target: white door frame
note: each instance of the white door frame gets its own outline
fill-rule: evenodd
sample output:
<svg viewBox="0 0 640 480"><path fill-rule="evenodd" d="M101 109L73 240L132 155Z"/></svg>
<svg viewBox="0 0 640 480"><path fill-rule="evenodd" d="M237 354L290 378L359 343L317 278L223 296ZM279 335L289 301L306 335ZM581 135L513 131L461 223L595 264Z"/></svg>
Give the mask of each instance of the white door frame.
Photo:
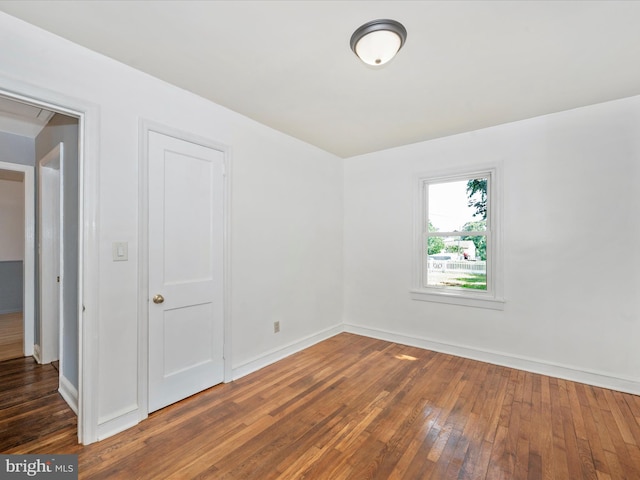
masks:
<svg viewBox="0 0 640 480"><path fill-rule="evenodd" d="M79 244L78 261L78 335L79 339L78 352L78 439L80 443L89 444L98 440L98 355L99 243L99 134L99 106L83 101L0 74L0 95L18 101L77 118L79 130L78 161ZM28 209L33 209L33 195Z"/></svg>
<svg viewBox="0 0 640 480"><path fill-rule="evenodd" d="M149 193L148 176L149 172L148 139L151 131L220 151L224 154L223 233L223 338L224 383L232 380L231 339L231 320L230 301L231 295L230 248L231 152L229 147L208 139L143 119L139 126L139 227L139 276L139 298L138 317L139 347L138 368L139 376L138 391L140 420L147 418L149 410L148 392L149 378L149 351L148 347L149 331L149 281L148 277L149 267L149 234L148 230L149 216L149 207L148 203Z"/></svg>
<svg viewBox="0 0 640 480"><path fill-rule="evenodd" d="M23 262L23 351L25 356L30 356L34 354L34 335L35 277L35 200L34 167L30 166L10 163L0 161L0 169L24 173L23 183L24 195L24 232L23 239L24 243Z"/></svg>
<svg viewBox="0 0 640 480"><path fill-rule="evenodd" d="M38 220L39 304L40 308L39 321L40 330L39 354L37 360L41 363L49 363L59 359L59 371L63 372L63 336L64 288L65 284L64 269L64 173L64 145L60 143L38 161L38 195L39 201ZM42 313L49 305L57 305L55 315Z"/></svg>

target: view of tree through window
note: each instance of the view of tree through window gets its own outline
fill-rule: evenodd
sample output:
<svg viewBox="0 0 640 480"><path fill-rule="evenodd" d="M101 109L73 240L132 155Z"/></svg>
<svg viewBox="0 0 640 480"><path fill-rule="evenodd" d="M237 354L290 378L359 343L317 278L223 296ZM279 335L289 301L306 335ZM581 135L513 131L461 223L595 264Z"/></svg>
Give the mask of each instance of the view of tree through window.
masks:
<svg viewBox="0 0 640 480"><path fill-rule="evenodd" d="M425 269L425 286L461 289L487 290L487 240L488 236L487 221L490 204L488 200L488 191L489 177L483 177L433 183L426 183L427 219L425 237L426 242Z"/></svg>

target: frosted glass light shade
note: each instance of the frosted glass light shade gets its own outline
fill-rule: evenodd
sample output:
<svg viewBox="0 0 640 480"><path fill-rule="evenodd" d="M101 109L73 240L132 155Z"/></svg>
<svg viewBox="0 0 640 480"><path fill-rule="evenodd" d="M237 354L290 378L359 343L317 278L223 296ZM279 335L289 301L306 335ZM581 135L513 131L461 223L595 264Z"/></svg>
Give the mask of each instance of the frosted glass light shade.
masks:
<svg viewBox="0 0 640 480"><path fill-rule="evenodd" d="M351 38L351 47L355 54L365 63L374 66L379 66L385 64L393 58L403 45L406 39L406 30L402 24L393 20L375 20L363 25L355 31Z"/></svg>
<svg viewBox="0 0 640 480"><path fill-rule="evenodd" d="M386 63L394 57L400 48L401 44L401 40L399 36L393 32L385 30L380 30L371 33L363 37L356 45L356 54L362 61L370 65L381 65Z"/></svg>

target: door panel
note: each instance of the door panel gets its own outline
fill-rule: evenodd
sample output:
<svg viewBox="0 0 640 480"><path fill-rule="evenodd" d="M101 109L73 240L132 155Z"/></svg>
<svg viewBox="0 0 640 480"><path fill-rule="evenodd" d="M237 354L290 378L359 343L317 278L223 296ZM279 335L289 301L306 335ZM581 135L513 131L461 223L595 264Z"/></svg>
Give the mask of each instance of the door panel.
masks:
<svg viewBox="0 0 640 480"><path fill-rule="evenodd" d="M224 154L217 150L154 132L149 132L149 400L149 412L153 411L221 382L223 378L223 307L222 303L223 273L223 176ZM160 294L164 300L155 304L153 297Z"/></svg>
<svg viewBox="0 0 640 480"><path fill-rule="evenodd" d="M62 174L63 158L63 144L59 143L38 162L38 174L39 221L38 225L39 241L38 259L39 263L39 337L35 354L39 362L45 364L60 360L63 348L61 330L63 314L63 261L62 248L64 241L62 237L63 229L63 178Z"/></svg>
<svg viewBox="0 0 640 480"><path fill-rule="evenodd" d="M164 280L166 284L178 284L187 282L212 280L214 274L212 260L213 239L211 235L214 220L212 183L216 164L210 161L191 157L166 150L164 159L165 175L165 232ZM180 252L189 252L189 255L184 255Z"/></svg>
<svg viewBox="0 0 640 480"><path fill-rule="evenodd" d="M209 320L213 315L212 304L206 304L184 307L180 309L165 310L163 319L165 336L163 375L170 376L182 372L190 368L205 364L213 357L212 347L214 343L212 324ZM198 336L194 338L190 332L198 332Z"/></svg>

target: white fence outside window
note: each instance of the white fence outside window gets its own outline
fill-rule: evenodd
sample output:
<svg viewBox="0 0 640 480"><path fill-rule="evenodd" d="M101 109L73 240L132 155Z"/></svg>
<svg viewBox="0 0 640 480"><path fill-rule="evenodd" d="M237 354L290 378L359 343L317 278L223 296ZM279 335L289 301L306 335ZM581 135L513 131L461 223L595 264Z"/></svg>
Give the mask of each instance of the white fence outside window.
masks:
<svg viewBox="0 0 640 480"><path fill-rule="evenodd" d="M486 261L476 261L454 260L440 260L429 258L427 262L427 268L429 271L448 272L470 273L481 274L486 274Z"/></svg>

